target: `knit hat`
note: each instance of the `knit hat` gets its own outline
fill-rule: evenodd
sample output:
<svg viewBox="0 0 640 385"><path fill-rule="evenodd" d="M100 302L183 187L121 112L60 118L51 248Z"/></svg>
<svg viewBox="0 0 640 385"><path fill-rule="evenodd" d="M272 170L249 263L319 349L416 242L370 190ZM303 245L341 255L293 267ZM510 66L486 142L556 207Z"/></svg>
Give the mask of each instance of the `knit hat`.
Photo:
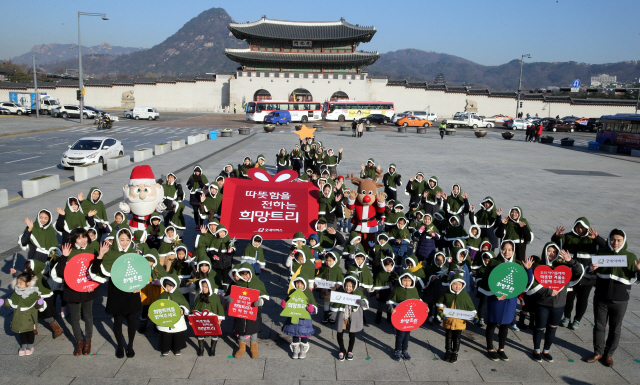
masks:
<svg viewBox="0 0 640 385"><path fill-rule="evenodd" d="M149 165L140 165L133 168L130 178L129 185L152 185L156 183L152 169Z"/></svg>

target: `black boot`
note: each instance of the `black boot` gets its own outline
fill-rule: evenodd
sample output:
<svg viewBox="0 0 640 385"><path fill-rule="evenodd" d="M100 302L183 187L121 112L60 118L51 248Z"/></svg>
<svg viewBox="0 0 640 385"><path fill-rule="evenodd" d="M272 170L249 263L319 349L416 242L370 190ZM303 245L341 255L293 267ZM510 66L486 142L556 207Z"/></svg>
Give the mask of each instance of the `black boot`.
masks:
<svg viewBox="0 0 640 385"><path fill-rule="evenodd" d="M389 312L387 312L387 323L390 324L392 323L391 318L391 313Z"/></svg>
<svg viewBox="0 0 640 385"><path fill-rule="evenodd" d="M451 358L452 350L451 332L448 329L445 333L445 353L444 360L445 362L449 362Z"/></svg>
<svg viewBox="0 0 640 385"><path fill-rule="evenodd" d="M204 339L198 339L198 348L197 355L199 356L203 356L204 354L205 347L204 346Z"/></svg>
<svg viewBox="0 0 640 385"><path fill-rule="evenodd" d="M326 324L327 323L329 322L330 314L330 312L328 311L324 311L323 316L322 323Z"/></svg>
<svg viewBox="0 0 640 385"><path fill-rule="evenodd" d="M143 334L145 333L147 326L147 320L146 318L142 319L141 317L140 322L140 324L138 329L138 333Z"/></svg>
<svg viewBox="0 0 640 385"><path fill-rule="evenodd" d="M460 346L460 338L459 338L452 340L452 351L449 363L454 363L456 362L458 358L458 354Z"/></svg>
<svg viewBox="0 0 640 385"><path fill-rule="evenodd" d="M216 354L215 349L216 351L216 347L218 340L212 338L211 340L211 344L209 354L209 356L215 356Z"/></svg>
<svg viewBox="0 0 640 385"><path fill-rule="evenodd" d="M519 315L519 319L516 326L522 330L526 329L526 314L525 314L521 311Z"/></svg>
<svg viewBox="0 0 640 385"><path fill-rule="evenodd" d="M382 319L382 311L378 311L376 314L375 322L376 324L380 324Z"/></svg>

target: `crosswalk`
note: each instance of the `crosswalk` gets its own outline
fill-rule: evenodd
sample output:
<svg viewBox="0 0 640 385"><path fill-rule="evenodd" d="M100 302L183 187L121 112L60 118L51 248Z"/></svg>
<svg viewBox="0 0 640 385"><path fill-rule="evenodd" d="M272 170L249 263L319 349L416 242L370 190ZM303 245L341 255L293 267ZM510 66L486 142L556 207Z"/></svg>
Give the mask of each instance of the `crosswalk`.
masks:
<svg viewBox="0 0 640 385"><path fill-rule="evenodd" d="M114 135L121 134L136 134L140 136L146 136L167 133L174 133L178 136L186 134L207 133L211 131L217 131L219 135L223 128L193 127L154 126L149 125L135 126L119 126L115 125L111 130L97 130L97 126L75 127L61 130L67 132L81 133L85 134L90 133ZM273 133L288 133L293 132L296 130L293 128L277 129ZM264 132L264 130L259 126L250 128L251 134L255 133Z"/></svg>

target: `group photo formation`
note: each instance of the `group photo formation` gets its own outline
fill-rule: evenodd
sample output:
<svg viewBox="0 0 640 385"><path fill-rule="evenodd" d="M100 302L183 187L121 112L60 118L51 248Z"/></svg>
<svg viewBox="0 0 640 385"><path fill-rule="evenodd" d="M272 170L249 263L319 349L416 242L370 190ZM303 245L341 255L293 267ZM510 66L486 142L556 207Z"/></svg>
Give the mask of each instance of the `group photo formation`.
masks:
<svg viewBox="0 0 640 385"><path fill-rule="evenodd" d="M279 385L640 384L640 207L636 193L640 187L640 39L625 19L640 12L640 3L631 0L603 1L494 2L313 3L288 1L213 4L209 1L134 3L117 0L103 4L72 1L40 7L3 6L0 51L0 384L95 385Z"/></svg>

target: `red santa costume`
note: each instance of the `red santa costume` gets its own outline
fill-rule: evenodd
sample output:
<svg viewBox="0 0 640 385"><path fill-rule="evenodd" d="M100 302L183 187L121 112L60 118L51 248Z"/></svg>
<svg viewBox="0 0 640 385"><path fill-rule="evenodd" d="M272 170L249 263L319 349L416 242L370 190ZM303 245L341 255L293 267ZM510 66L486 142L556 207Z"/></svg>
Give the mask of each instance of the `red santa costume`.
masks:
<svg viewBox="0 0 640 385"><path fill-rule="evenodd" d="M357 198L354 200L349 199L347 207L348 209L353 210L352 218L352 222L356 227L352 230L364 234L377 233L378 227L376 216L377 213L383 213L385 210L384 200L382 203L377 201L369 205L363 205ZM371 198L366 195L364 199Z"/></svg>

